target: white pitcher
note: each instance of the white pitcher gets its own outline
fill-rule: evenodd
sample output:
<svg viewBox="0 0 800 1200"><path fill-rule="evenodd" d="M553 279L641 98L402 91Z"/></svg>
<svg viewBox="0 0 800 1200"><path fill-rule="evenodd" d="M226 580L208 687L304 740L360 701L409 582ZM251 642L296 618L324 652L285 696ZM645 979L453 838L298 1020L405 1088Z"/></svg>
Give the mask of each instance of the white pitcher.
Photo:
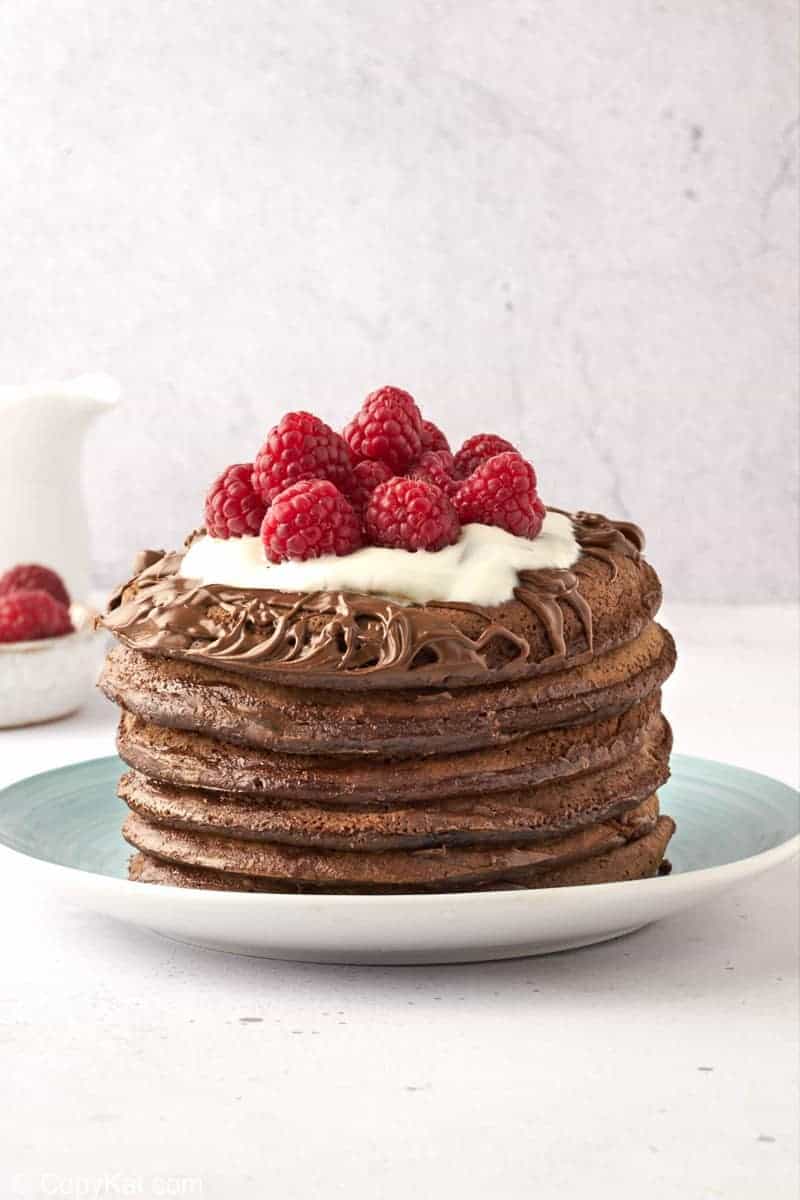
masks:
<svg viewBox="0 0 800 1200"><path fill-rule="evenodd" d="M60 572L74 600L85 601L89 591L89 551L88 524L80 484L81 449L85 433L93 418L116 405L120 387L108 376L86 376L65 382L40 384L27 387L0 387L0 573L19 563L40 563Z"/></svg>

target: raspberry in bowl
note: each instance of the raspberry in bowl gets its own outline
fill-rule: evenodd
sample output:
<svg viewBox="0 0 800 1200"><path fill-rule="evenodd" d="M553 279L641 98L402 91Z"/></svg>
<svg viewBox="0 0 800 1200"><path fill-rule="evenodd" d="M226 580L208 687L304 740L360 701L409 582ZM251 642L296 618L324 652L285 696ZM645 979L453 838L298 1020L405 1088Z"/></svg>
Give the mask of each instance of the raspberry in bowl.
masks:
<svg viewBox="0 0 800 1200"><path fill-rule="evenodd" d="M0 578L0 729L38 723L67 715L80 707L87 697L96 669L96 644L94 638L94 612L72 601L60 576L50 568L36 564L21 564L7 570Z"/></svg>
<svg viewBox="0 0 800 1200"><path fill-rule="evenodd" d="M221 471L205 499L205 528L191 535L182 553L147 552L113 598L102 623L115 637L99 686L120 709L118 749L127 766L118 793L131 810L122 832L133 848L129 876L144 883L242 892L413 893L559 887L648 877L661 873L674 822L659 812L657 792L668 776L671 736L660 706L660 688L675 664L673 640L655 621L661 590L637 526L579 510L571 513L544 505L535 469L522 450L497 432L478 431L460 445L402 388L387 386L370 393L340 434L309 411L286 412L267 434L241 446L241 461Z"/></svg>

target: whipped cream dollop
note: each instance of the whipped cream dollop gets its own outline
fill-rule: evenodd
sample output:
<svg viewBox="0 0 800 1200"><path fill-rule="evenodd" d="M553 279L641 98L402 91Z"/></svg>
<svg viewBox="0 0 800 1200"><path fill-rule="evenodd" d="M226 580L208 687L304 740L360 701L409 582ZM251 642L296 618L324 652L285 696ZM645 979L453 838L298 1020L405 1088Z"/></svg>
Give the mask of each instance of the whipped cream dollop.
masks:
<svg viewBox="0 0 800 1200"><path fill-rule="evenodd" d="M273 564L267 561L259 537L220 539L204 536L195 541L185 554L180 573L184 578L242 589L268 589L292 592L338 591L371 594L406 603L453 602L493 607L512 598L520 570L570 568L581 555L570 518L558 512L548 512L536 540L517 537L502 529L479 524L464 525L458 543L436 552L366 547L346 556L326 556L311 560Z"/></svg>

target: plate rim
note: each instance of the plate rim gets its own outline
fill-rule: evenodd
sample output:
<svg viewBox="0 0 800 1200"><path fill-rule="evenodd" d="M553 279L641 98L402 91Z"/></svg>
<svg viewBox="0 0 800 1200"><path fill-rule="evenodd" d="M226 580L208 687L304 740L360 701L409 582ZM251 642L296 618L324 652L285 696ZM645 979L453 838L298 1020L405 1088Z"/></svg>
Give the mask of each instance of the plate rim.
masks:
<svg viewBox="0 0 800 1200"><path fill-rule="evenodd" d="M531 898L580 893L588 899L600 892L608 896L609 889L636 888L642 891L655 887L673 892L692 883L702 884L711 877L722 882L730 875L751 876L800 854L800 831L774 846L726 863L686 870L664 876L550 888L421 893L405 892L377 894L335 893L232 892L164 885L154 888L141 882L44 859L12 846L3 840L0 826L0 853L14 854L39 870L60 873L85 881L92 880L91 886L121 889L139 888L143 896L154 892L158 895L167 886L178 904L188 905L206 902L233 907L264 903L278 906L313 907L323 902L327 906L388 907L399 902L416 906L444 900L458 906L536 902ZM721 767L783 789L799 802L800 791L782 780L732 763L677 752L670 757L673 764ZM70 770L119 761L119 755L113 754L63 764L11 782L0 790L0 805L7 793L20 786Z"/></svg>

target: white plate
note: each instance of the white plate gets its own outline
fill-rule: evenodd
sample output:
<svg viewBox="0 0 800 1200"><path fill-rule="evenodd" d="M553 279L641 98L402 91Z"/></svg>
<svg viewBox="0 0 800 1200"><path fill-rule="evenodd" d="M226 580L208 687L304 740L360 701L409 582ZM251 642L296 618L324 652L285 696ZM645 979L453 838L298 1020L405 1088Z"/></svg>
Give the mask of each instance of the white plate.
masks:
<svg viewBox="0 0 800 1200"><path fill-rule="evenodd" d="M115 757L68 766L18 782L0 794L0 845L27 856L31 871L71 901L177 940L232 953L323 963L400 964L469 962L550 953L615 938L704 900L798 853L798 793L780 782L728 765L676 755L672 759L673 779L660 793L663 810L674 816L679 826L668 852L675 869L670 876L646 880L556 889L435 895L335 896L224 893L131 883L125 876L129 850L118 833L126 810L115 794L116 780L123 766Z"/></svg>

